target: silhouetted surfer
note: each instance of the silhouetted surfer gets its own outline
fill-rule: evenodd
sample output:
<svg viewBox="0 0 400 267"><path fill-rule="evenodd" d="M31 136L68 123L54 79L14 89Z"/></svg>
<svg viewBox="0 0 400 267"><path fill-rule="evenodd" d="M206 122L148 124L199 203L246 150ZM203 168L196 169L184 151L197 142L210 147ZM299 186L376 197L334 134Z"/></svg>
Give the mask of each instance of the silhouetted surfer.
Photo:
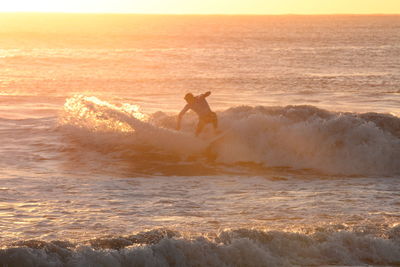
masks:
<svg viewBox="0 0 400 267"><path fill-rule="evenodd" d="M186 94L184 98L187 103L178 116L177 126L177 130L179 130L181 126L181 121L184 114L190 109L194 111L199 116L199 120L195 134L198 136L203 129L208 123L212 123L214 128L214 132L217 133L218 121L216 113L211 110L208 103L205 98L212 93L209 91L205 93L197 96L195 96L191 93Z"/></svg>

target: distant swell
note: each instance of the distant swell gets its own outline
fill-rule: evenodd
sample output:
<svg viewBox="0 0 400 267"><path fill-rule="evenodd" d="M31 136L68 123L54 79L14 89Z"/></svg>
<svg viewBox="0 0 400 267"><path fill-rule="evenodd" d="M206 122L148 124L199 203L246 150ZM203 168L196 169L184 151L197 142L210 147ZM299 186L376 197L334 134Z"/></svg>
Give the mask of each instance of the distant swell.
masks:
<svg viewBox="0 0 400 267"><path fill-rule="evenodd" d="M137 106L125 104L113 105L93 97L77 96L67 100L64 114L60 119L61 128L78 142L85 145L84 149L101 149L104 153L119 157L123 160L133 159L139 167L141 155L148 160L158 160L157 164L178 165L186 161L204 159L211 160L216 163L233 166L245 163L257 164L267 168L288 168L296 170L313 170L329 174L342 175L395 175L400 173L400 118L388 114L368 113L363 114L332 112L311 106L261 107L241 106L218 112L221 130L230 130L224 137L210 147L206 141L213 137L211 129L206 129L202 140L194 137L193 132L197 118L190 114L184 118L183 131L175 132L176 116L166 114L160 111L153 114L143 114ZM200 160L197 165L210 166Z"/></svg>
<svg viewBox="0 0 400 267"><path fill-rule="evenodd" d="M85 244L75 244L65 241L44 242L40 241L23 241L0 251L0 263L4 266L106 266L114 267L123 266L308 266L337 265L375 265L396 266L400 265L400 244L399 227L390 229L381 237L372 235L367 232L331 231L323 228L312 234L305 234L274 231L266 232L257 230L243 229L224 231L213 237L200 236L189 238L183 237L184 233L167 230L158 229L129 236L113 237L92 240Z"/></svg>

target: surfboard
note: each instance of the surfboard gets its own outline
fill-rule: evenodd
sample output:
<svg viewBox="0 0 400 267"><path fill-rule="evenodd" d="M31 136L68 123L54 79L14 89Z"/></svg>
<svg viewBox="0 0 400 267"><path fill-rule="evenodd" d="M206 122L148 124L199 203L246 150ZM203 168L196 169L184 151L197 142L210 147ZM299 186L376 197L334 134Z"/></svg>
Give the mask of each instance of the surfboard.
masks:
<svg viewBox="0 0 400 267"><path fill-rule="evenodd" d="M226 129L210 139L211 140L208 140L209 145L210 145L216 142L224 137L228 133L232 130L230 129Z"/></svg>
<svg viewBox="0 0 400 267"><path fill-rule="evenodd" d="M210 139L204 141L208 144L204 152L205 157L210 161L212 162L216 159L218 154L215 149L216 149L218 141L221 141L232 129L229 128L229 129L224 130L218 134L214 136Z"/></svg>

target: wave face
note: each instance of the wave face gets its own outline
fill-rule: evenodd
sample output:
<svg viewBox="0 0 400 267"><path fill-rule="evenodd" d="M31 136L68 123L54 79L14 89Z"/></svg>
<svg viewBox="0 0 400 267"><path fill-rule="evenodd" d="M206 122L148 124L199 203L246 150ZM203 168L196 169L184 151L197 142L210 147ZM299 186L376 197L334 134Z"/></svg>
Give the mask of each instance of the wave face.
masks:
<svg viewBox="0 0 400 267"><path fill-rule="evenodd" d="M231 143L225 143L219 151L219 158L224 161L252 161L261 163L267 166L287 166L298 169L313 169L335 174L391 174L400 172L400 119L391 115L377 114L367 114L337 113L325 111L312 106L289 106L276 108L260 107L246 107L232 108L222 114L228 120L235 133Z"/></svg>
<svg viewBox="0 0 400 267"><path fill-rule="evenodd" d="M388 230L383 237L374 236L367 232L331 231L327 229L323 229L311 234L243 229L223 231L213 236L184 237L184 233L163 229L158 229L129 236L113 237L91 240L84 244L75 244L65 241L58 241L48 242L31 240L17 243L13 246L0 251L0 262L4 266L108 266L116 267L121 266L289 266L384 265L396 266L400 264L400 234L399 227L395 227Z"/></svg>
<svg viewBox="0 0 400 267"><path fill-rule="evenodd" d="M208 159L215 163L235 166L242 164L253 164L267 168L288 168L296 170L312 170L328 174L341 175L395 175L400 173L400 119L390 114L366 113L365 114L332 112L312 106L259 107L241 106L219 112L220 128L227 133L219 140L210 145L208 141L213 137L212 130L207 128L202 138L197 138L192 134L197 118L190 114L185 119L182 132L174 130L176 117L160 112L145 114L140 111L138 106L125 104L113 105L93 97L76 96L66 101L64 113L60 120L61 129L79 143L99 149L106 154L112 154L124 160L134 159L139 166L141 158L148 160L159 160L158 164L175 164L190 159ZM196 164L205 166L210 165L199 160Z"/></svg>

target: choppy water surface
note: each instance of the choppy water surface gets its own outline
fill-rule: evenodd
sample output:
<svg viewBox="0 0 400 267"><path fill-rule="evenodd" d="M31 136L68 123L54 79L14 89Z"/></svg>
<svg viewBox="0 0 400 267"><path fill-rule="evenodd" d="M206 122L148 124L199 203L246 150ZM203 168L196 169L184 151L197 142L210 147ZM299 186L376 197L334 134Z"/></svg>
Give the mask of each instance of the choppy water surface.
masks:
<svg viewBox="0 0 400 267"><path fill-rule="evenodd" d="M400 38L399 16L232 16L28 15L4 15L0 17L0 37L0 158L0 263L6 266L161 266L280 266L377 265L396 266L400 264L400 117ZM210 147L211 129L207 129L200 139L193 136L197 116L189 113L184 118L182 132L175 131L176 115L184 104L182 97L186 92L200 93L212 90L209 103L217 112L221 129L229 132Z"/></svg>

